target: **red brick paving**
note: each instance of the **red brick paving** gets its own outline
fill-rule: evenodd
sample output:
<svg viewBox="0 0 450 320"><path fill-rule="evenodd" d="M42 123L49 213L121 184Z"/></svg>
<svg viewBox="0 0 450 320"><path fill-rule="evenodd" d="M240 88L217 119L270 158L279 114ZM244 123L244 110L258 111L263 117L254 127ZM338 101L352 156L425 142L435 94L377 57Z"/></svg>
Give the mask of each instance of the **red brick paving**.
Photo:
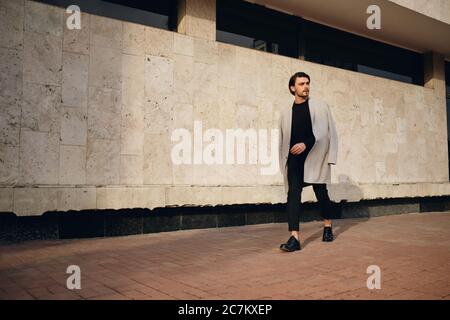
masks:
<svg viewBox="0 0 450 320"><path fill-rule="evenodd" d="M192 230L124 237L47 241L33 241L16 244L0 244L0 299L306 299L450 299L450 212L432 212L334 221L334 232L337 238L333 243L321 243L322 227L320 222L301 223L302 250L292 253L279 252L279 245L289 237L286 223L212 229ZM66 268L73 264L81 267L81 290L69 290L66 286ZM378 265L381 269L381 289L369 290L366 286L367 277L366 270L369 265Z"/></svg>

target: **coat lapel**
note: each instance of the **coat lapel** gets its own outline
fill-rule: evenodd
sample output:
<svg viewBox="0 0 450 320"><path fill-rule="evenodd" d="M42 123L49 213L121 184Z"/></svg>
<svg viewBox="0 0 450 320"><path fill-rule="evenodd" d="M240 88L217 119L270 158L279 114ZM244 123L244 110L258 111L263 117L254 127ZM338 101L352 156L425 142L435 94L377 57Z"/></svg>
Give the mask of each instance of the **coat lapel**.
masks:
<svg viewBox="0 0 450 320"><path fill-rule="evenodd" d="M308 102L310 112L311 120L312 127L314 127L315 111L315 103L313 98L311 97L309 97Z"/></svg>
<svg viewBox="0 0 450 320"><path fill-rule="evenodd" d="M287 119L285 119L287 124L286 131L286 136L287 144L290 145L291 134L292 120L292 107L290 107L286 113L286 115ZM289 151L289 147L288 145L288 149Z"/></svg>

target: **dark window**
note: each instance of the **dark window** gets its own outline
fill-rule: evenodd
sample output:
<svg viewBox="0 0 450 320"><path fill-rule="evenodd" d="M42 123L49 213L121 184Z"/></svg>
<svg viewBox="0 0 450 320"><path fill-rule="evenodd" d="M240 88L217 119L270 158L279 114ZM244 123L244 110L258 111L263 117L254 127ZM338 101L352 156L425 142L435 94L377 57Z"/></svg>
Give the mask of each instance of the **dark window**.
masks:
<svg viewBox="0 0 450 320"><path fill-rule="evenodd" d="M448 136L447 134L448 142L448 151L449 171L449 177L450 175L450 62L446 61L445 62L445 73L446 93L446 100L447 120L447 130Z"/></svg>
<svg viewBox="0 0 450 320"><path fill-rule="evenodd" d="M176 31L177 27L177 0L171 0L162 1L154 0L37 0L44 3L66 8L71 5L78 5L81 11L92 14L145 25Z"/></svg>
<svg viewBox="0 0 450 320"><path fill-rule="evenodd" d="M377 41L325 26L309 21L303 19L301 23L303 24L302 31L302 42L305 54L305 60L373 75L386 78L419 85L423 85L423 55L418 53L400 48Z"/></svg>
<svg viewBox="0 0 450 320"><path fill-rule="evenodd" d="M423 85L423 55L407 50L342 31L268 8L240 0L217 0L217 30L216 37L218 41L234 44L318 63L386 78L419 85Z"/></svg>
<svg viewBox="0 0 450 320"><path fill-rule="evenodd" d="M216 27L217 28L216 37L217 41L235 44L241 46L292 57L298 57L297 41L298 43L297 21L296 17L269 9L262 6L238 0L217 0L216 6L217 10Z"/></svg>

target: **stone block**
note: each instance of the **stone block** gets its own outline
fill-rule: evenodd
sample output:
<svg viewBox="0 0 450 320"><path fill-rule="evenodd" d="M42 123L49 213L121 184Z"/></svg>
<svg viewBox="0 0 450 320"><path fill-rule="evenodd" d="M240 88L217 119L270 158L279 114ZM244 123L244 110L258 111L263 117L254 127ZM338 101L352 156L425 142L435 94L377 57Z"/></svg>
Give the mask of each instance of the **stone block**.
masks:
<svg viewBox="0 0 450 320"><path fill-rule="evenodd" d="M55 6L45 4L35 1L30 1L26 0L25 3L25 26L24 24L25 31L29 31L42 34L49 35L56 37L62 37L63 33L63 9Z"/></svg>
<svg viewBox="0 0 450 320"><path fill-rule="evenodd" d="M61 105L61 87L57 86L32 83L24 83L24 90L22 111L21 130L25 129L34 131L54 133L59 135L61 126L61 114L62 110Z"/></svg>
<svg viewBox="0 0 450 320"><path fill-rule="evenodd" d="M143 149L144 143L144 135L143 126L123 126L121 130L121 155L134 155L138 156L138 155L142 156L144 148Z"/></svg>
<svg viewBox="0 0 450 320"><path fill-rule="evenodd" d="M190 186L175 186L167 189L167 206L178 205L187 205L185 206L193 205L197 206L206 205L216 205L222 203L222 187L212 187Z"/></svg>
<svg viewBox="0 0 450 320"><path fill-rule="evenodd" d="M218 59L218 45L216 41L212 41L196 37L194 37L193 47L194 61L206 64L210 64L217 65Z"/></svg>
<svg viewBox="0 0 450 320"><path fill-rule="evenodd" d="M120 183L123 185L143 185L143 154L139 155L121 155L120 170Z"/></svg>
<svg viewBox="0 0 450 320"><path fill-rule="evenodd" d="M23 52L20 50L0 48L0 104L3 108L10 107L21 104L22 100L23 78Z"/></svg>
<svg viewBox="0 0 450 320"><path fill-rule="evenodd" d="M121 111L121 92L118 90L107 88L89 87L88 127L88 137L96 139L120 139Z"/></svg>
<svg viewBox="0 0 450 320"><path fill-rule="evenodd" d="M144 139L144 184L150 185L159 184L172 184L172 172L171 149L171 145L170 138L164 134L145 134Z"/></svg>
<svg viewBox="0 0 450 320"><path fill-rule="evenodd" d="M90 15L81 11L81 24L80 29L70 29L64 24L63 37L63 51L70 52L82 54L89 54L90 42L89 44L90 24ZM70 14L64 13L64 21L66 21Z"/></svg>
<svg viewBox="0 0 450 320"><path fill-rule="evenodd" d="M64 52L63 57L62 89L62 102L64 106L80 107L87 108L88 88L89 56L75 53Z"/></svg>
<svg viewBox="0 0 450 320"><path fill-rule="evenodd" d="M22 0L13 1L9 0L0 0L0 31L0 47L5 48L23 49L23 38L24 16L24 1ZM4 59L0 59L1 62Z"/></svg>
<svg viewBox="0 0 450 320"><path fill-rule="evenodd" d="M86 177L86 183L89 185L117 185L120 181L120 140L100 139L88 139L87 152Z"/></svg>
<svg viewBox="0 0 450 320"><path fill-rule="evenodd" d="M17 104L12 105L2 105L0 109L0 144L13 147L19 145L20 126L21 110L21 106Z"/></svg>
<svg viewBox="0 0 450 320"><path fill-rule="evenodd" d="M45 35L33 32L26 31L24 34L24 45L23 76L24 82L31 82L52 85L61 85L62 61L62 37L57 37L50 35Z"/></svg>
<svg viewBox="0 0 450 320"><path fill-rule="evenodd" d="M164 207L166 203L166 196L165 198L166 190L164 187L136 187L132 189L132 208L143 208L152 209L158 207Z"/></svg>
<svg viewBox="0 0 450 320"><path fill-rule="evenodd" d="M171 94L173 89L174 73L173 74L174 65L173 60L169 58L164 57L154 56L147 55L145 63L145 92L146 96L153 96L156 94L158 95Z"/></svg>
<svg viewBox="0 0 450 320"><path fill-rule="evenodd" d="M19 146L13 146L5 144L0 144L0 184L5 185L15 185L19 180L20 173L19 168Z"/></svg>
<svg viewBox="0 0 450 320"><path fill-rule="evenodd" d="M173 54L174 44L174 32L169 31L154 27L145 27L145 52L147 55L158 56L169 58L171 58Z"/></svg>
<svg viewBox="0 0 450 320"><path fill-rule="evenodd" d="M114 48L102 47L91 44L90 51L89 74L89 86L99 87L101 88L120 89L122 85L121 79L122 71L122 54L121 50Z"/></svg>
<svg viewBox="0 0 450 320"><path fill-rule="evenodd" d="M67 107L63 107L61 113L61 144L73 145L86 146L87 134L87 109Z"/></svg>
<svg viewBox="0 0 450 320"><path fill-rule="evenodd" d="M176 33L174 33L174 53L189 56L193 56L194 54L194 38L182 34Z"/></svg>
<svg viewBox="0 0 450 320"><path fill-rule="evenodd" d="M174 109L173 97L170 95L155 95L151 96L147 96L144 106L144 132L151 134L166 134L170 139L171 130L173 126Z"/></svg>
<svg viewBox="0 0 450 320"><path fill-rule="evenodd" d="M68 185L82 185L86 183L86 146L69 146L61 145L60 148L59 178L59 184Z"/></svg>
<svg viewBox="0 0 450 320"><path fill-rule="evenodd" d="M122 49L123 25L121 21L105 17L94 15L90 15L90 44L93 46L97 46L107 48Z"/></svg>
<svg viewBox="0 0 450 320"><path fill-rule="evenodd" d="M14 206L13 211L19 216L33 216L40 215L47 211L55 211L57 208L57 188L14 188Z"/></svg>
<svg viewBox="0 0 450 320"><path fill-rule="evenodd" d="M138 24L123 22L123 53L138 55L143 56L145 52L145 48L146 44L145 42L146 38L146 34L145 29L147 27Z"/></svg>
<svg viewBox="0 0 450 320"><path fill-rule="evenodd" d="M59 134L26 130L22 130L20 140L20 178L19 182L22 184L58 184L59 153Z"/></svg>
<svg viewBox="0 0 450 320"><path fill-rule="evenodd" d="M130 208L132 196L132 189L125 187L106 187L102 188L97 188L97 209L115 209Z"/></svg>

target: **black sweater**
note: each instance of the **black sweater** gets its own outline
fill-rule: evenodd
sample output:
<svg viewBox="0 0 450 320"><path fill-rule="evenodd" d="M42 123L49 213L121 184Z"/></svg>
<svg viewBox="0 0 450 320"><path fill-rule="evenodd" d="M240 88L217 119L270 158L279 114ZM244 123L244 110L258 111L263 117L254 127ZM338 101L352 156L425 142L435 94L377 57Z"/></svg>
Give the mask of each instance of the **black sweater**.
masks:
<svg viewBox="0 0 450 320"><path fill-rule="evenodd" d="M312 129L312 125L309 107L308 100L304 102L299 104L293 103L292 110L292 123L291 132L290 149L297 143L304 142L307 148L298 156L306 155L311 149L315 142L315 138Z"/></svg>

